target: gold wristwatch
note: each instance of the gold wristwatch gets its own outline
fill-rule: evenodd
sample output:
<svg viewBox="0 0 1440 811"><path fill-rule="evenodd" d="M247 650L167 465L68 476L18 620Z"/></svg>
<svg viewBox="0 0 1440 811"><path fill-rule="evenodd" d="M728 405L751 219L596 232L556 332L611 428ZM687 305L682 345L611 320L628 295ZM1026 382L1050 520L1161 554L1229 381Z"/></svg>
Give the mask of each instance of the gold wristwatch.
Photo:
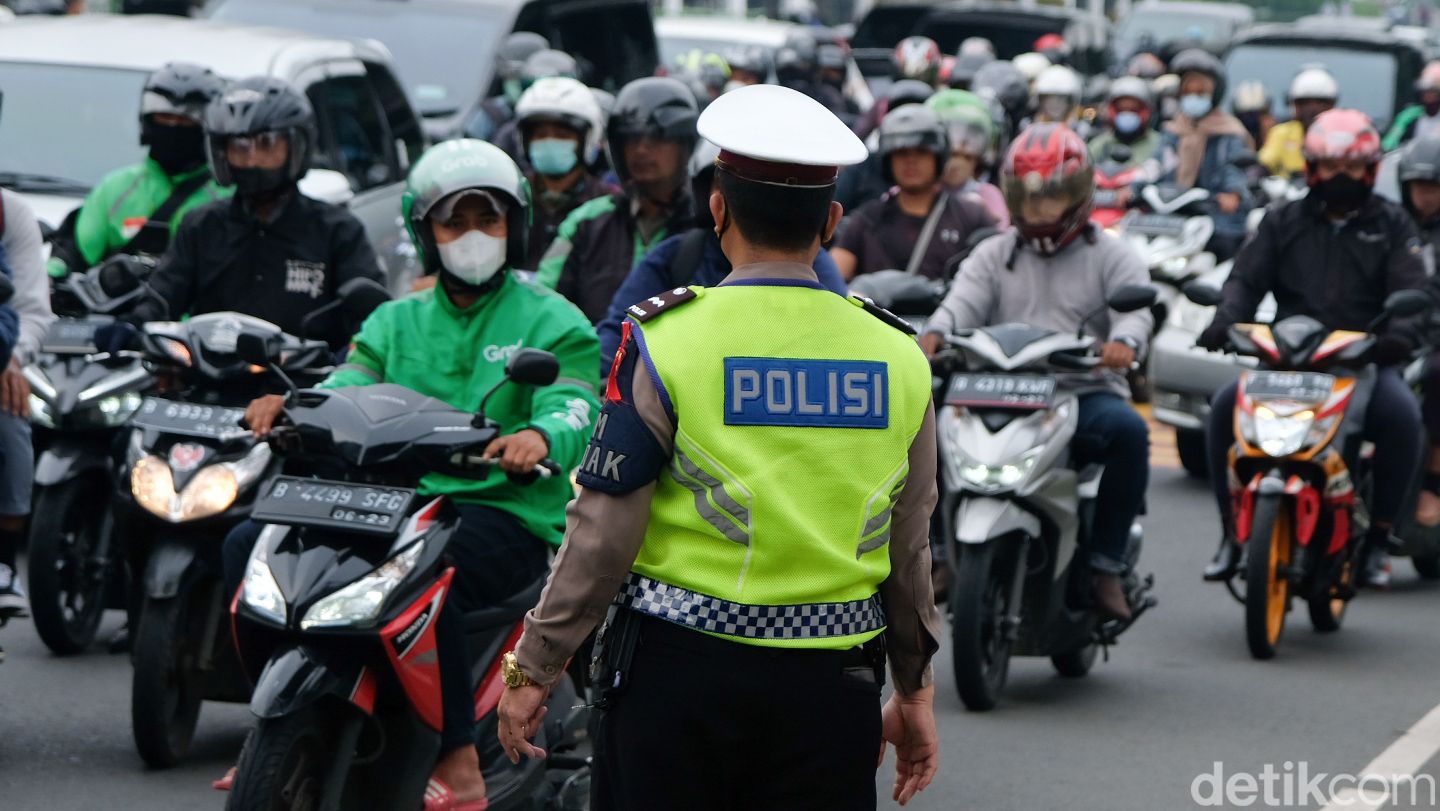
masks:
<svg viewBox="0 0 1440 811"><path fill-rule="evenodd" d="M516 688L537 684L519 668L517 657L513 650L502 655L501 670L502 679L508 688Z"/></svg>

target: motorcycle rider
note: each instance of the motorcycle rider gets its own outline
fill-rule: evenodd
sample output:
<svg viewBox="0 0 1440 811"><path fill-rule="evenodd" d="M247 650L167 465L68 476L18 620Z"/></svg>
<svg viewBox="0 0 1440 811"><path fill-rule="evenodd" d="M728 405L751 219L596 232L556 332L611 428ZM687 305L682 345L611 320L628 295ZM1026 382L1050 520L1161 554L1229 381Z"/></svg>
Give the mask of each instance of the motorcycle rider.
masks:
<svg viewBox="0 0 1440 811"><path fill-rule="evenodd" d="M622 326L629 306L672 289L692 285L711 287L721 282L733 268L721 249L713 217L706 206L696 205L694 225L688 231L668 238L647 254L628 275L614 296L606 316L596 327L600 345L602 375L608 372L621 341ZM708 201L715 182L718 147L701 139L691 159L689 169L692 200ZM822 248L815 257L813 269L820 284L839 295L847 295L846 284L828 251Z"/></svg>
<svg viewBox="0 0 1440 811"><path fill-rule="evenodd" d="M1073 129L1078 114L1082 93L1082 87L1079 75L1068 67L1057 64L1047 68L1036 78L1033 86L1034 106L1034 121L1065 124Z"/></svg>
<svg viewBox="0 0 1440 811"><path fill-rule="evenodd" d="M1112 146L1123 145L1129 152L1128 160L1119 163L1125 167L1141 166L1154 159L1159 152L1161 136L1151 125L1153 117L1153 102L1148 84L1140 78L1127 76L1118 78L1111 84L1107 95L1104 119L1107 128L1089 141L1089 149L1092 159L1098 163L1111 157Z"/></svg>
<svg viewBox="0 0 1440 811"><path fill-rule="evenodd" d="M87 270L115 253L143 254L158 258L164 252L184 216L198 206L229 196L230 191L215 183L207 164L202 121L206 105L224 89L224 81L207 68L179 62L167 64L149 76L142 90L140 108L140 143L148 148L148 156L139 163L111 172L88 193L74 220L73 233L53 241L48 271L54 277Z"/></svg>
<svg viewBox="0 0 1440 811"><path fill-rule="evenodd" d="M465 411L475 412L486 392L503 379L505 364L516 348L529 347L554 352L562 368L557 384L528 391L514 388L491 400L487 416L499 422L504 433L485 450L504 471L524 474L548 456L567 471L579 465L597 403L597 342L590 325L574 307L546 289L517 279L511 272L524 258L530 191L517 166L492 144L469 139L448 141L431 148L412 168L403 202L404 219L421 261L440 277L436 288L379 306L365 322L344 365L321 384L321 389L395 382ZM431 793L449 797L452 805L427 800L425 808L482 808L486 789L474 743L474 707L462 621L464 613L497 604L533 583L546 569L549 548L560 544L566 503L573 497L569 480L559 476L522 487L497 474L479 481L432 474L420 483L423 496L450 495L461 514L460 528L446 551L455 563L454 590L438 618L437 635L444 717L441 759L433 773ZM235 529L224 543L227 595L237 589L261 526L249 521ZM273 395L257 399L247 410L246 419L257 436L267 435L284 408L284 397Z"/></svg>
<svg viewBox="0 0 1440 811"><path fill-rule="evenodd" d="M1293 111L1293 120L1272 127L1257 156L1260 163L1273 175L1296 177L1305 175L1306 163L1303 148L1306 131L1319 114L1336 106L1339 95L1339 87L1333 76L1321 67L1311 67L1300 71L1293 79L1287 93L1287 100Z"/></svg>
<svg viewBox="0 0 1440 811"><path fill-rule="evenodd" d="M937 88L943 56L938 44L932 39L922 36L911 36L903 39L898 43L892 55L892 88L903 82L917 82L931 89L919 101L923 102ZM888 113L901 106L888 91L886 97L876 102L852 128L861 139L868 139L878 127Z"/></svg>
<svg viewBox="0 0 1440 811"><path fill-rule="evenodd" d="M879 129L879 152L886 181L896 188L862 206L846 220L831 252L843 277L848 281L859 274L891 269L905 269L932 279L944 279L949 275L948 260L962 249L971 232L994 225L994 220L976 199L951 193L939 182L950 153L948 134L933 110L921 105L910 105L887 114Z"/></svg>
<svg viewBox="0 0 1440 811"><path fill-rule="evenodd" d="M526 59L534 53L550 47L547 38L537 33L526 31L516 31L507 36L497 53L496 64L496 79L502 92L485 100L464 128L467 137L489 140L514 114L514 107L524 91L521 77Z"/></svg>
<svg viewBox="0 0 1440 811"><path fill-rule="evenodd" d="M561 224L555 239L538 264L537 281L572 300L594 324L603 318L617 289L637 262L663 239L688 227L693 215L687 189L687 164L696 141L697 106L693 94L681 82L669 77L650 77L634 80L621 89L607 127L610 161L625 190L594 199L575 209Z"/></svg>
<svg viewBox="0 0 1440 811"><path fill-rule="evenodd" d="M1253 142L1259 144L1265 144L1270 131L1276 123L1272 108L1271 96L1264 83L1253 78L1238 82L1232 95L1232 113L1245 127Z"/></svg>
<svg viewBox="0 0 1440 811"><path fill-rule="evenodd" d="M577 80L563 77L541 78L523 93L517 105L515 118L525 152L532 168L526 175L536 198L525 259L519 268L533 271L557 234L561 224L574 210L587 201L615 192L590 171L599 156L604 123L600 108L590 90Z"/></svg>
<svg viewBox="0 0 1440 811"><path fill-rule="evenodd" d="M546 78L561 77L577 79L579 74L578 64L572 56L562 51L547 48L532 53L525 61L520 74L520 83L522 94L540 80ZM525 171L529 171L528 157L521 139L516 118L512 115L510 119L499 126L488 140L501 148Z"/></svg>
<svg viewBox="0 0 1440 811"><path fill-rule="evenodd" d="M884 176L882 156L879 151L879 133L877 129L863 137L870 154L862 164L843 168L837 186L836 199L847 212L852 212L860 206L884 194L891 184ZM872 114L883 102L886 115L908 105L924 103L936 93L930 86L917 80L904 79L893 83L886 89L886 97L870 109Z"/></svg>
<svg viewBox="0 0 1440 811"><path fill-rule="evenodd" d="M1239 252L1223 289L1224 300L1196 345L1213 350L1225 347L1229 326L1252 319L1264 295L1273 292L1276 302L1275 322L1298 313L1313 317L1330 329L1364 330L1382 311L1384 298L1398 290L1424 287L1426 281L1421 244L1411 219L1399 206L1372 193L1381 153L1380 138L1367 116L1355 110L1337 109L1320 114L1307 132L1305 147L1309 193L1301 200L1281 203L1268 212L1255 234ZM1389 582L1387 546L1410 482L1419 469L1422 431L1420 408L1395 367L1409 357L1417 345L1419 324L1408 319L1391 323L1380 337L1373 357L1380 369L1365 413L1364 436L1374 443L1372 525L1365 543L1366 560L1361 581L1382 588ZM1231 383L1213 395L1207 433L1210 478L1222 520L1221 546L1203 574L1207 580L1227 580L1238 568L1240 553L1235 537L1226 458L1234 442L1233 425L1237 384Z"/></svg>
<svg viewBox="0 0 1440 811"><path fill-rule="evenodd" d="M942 184L951 192L978 199L1001 229L1009 226L1009 215L1003 196L995 185L982 179L988 176L989 165L993 163L994 124L989 106L975 94L963 90L947 89L938 92L926 102L926 106L934 111L947 132L951 152L942 174Z"/></svg>
<svg viewBox="0 0 1440 811"><path fill-rule="evenodd" d="M1103 308L1110 295L1123 286L1149 284L1148 266L1128 245L1089 223L1095 185L1093 163L1082 139L1063 125L1042 122L1025 129L1010 147L1002 166L1001 183L1015 228L983 241L962 265L942 305L927 323L920 345L932 357L944 344L944 336L960 329L1015 322L1072 333L1082 326L1079 319L1099 309L1106 314L1085 324L1086 331L1101 342L1102 370L1067 376L1061 381L1079 394L1079 423L1073 449L1078 458L1106 465L1100 484L1091 558L1097 607L1108 615L1127 620L1131 613L1118 576L1123 573L1131 526L1142 509L1149 471L1148 427L1127 401L1130 390L1125 377L1150 337L1154 318L1148 309L1126 314L1113 314Z"/></svg>
<svg viewBox="0 0 1440 811"><path fill-rule="evenodd" d="M1414 85L1419 99L1418 103L1407 107L1398 114L1381 144L1386 151L1394 150L1413 139L1440 132L1440 60L1428 62Z"/></svg>
<svg viewBox="0 0 1440 811"><path fill-rule="evenodd" d="M187 217L148 282L160 301L145 299L124 321L96 332L103 349L127 345L136 328L130 324L231 309L266 320L289 333L322 340L338 351L349 343L356 325L340 312L314 320L307 335L301 335L303 317L334 299L339 286L356 277L384 282L379 262L359 220L345 208L309 198L297 189L298 180L308 171L317 142L316 116L307 98L281 79L258 77L237 81L207 107L205 129L210 165L220 185L236 187L235 197L203 205Z"/></svg>
<svg viewBox="0 0 1440 811"><path fill-rule="evenodd" d="M1434 276L1435 254L1440 238L1440 132L1410 141L1401 156L1397 172L1401 188L1402 203L1413 219L1425 248L1425 257L1430 275ZM1426 528L1440 525L1440 353L1435 353L1429 358L1423 379L1422 413L1430 447L1425 460L1425 471L1417 501L1415 521Z"/></svg>
<svg viewBox="0 0 1440 811"><path fill-rule="evenodd" d="M0 271L8 276L15 292L9 303L0 306L0 347L10 356L0 379L0 619L25 615L28 602L16 575L16 556L25 536L26 520L30 511L34 463L29 404L30 388L20 369L34 360L46 332L54 318L50 307L49 288L42 252L43 241L36 215L22 196L0 188Z"/></svg>
<svg viewBox="0 0 1440 811"><path fill-rule="evenodd" d="M1232 256L1246 234L1246 215L1253 203L1244 171L1234 163L1235 159L1253 149L1249 134L1241 123L1219 106L1225 90L1225 69L1216 57L1201 49L1189 49L1176 54L1170 67L1180 78L1179 114L1165 124L1158 165L1150 174L1157 177L1157 182L1186 189L1198 186L1210 192L1217 210L1214 216L1215 232L1208 247L1221 261Z"/></svg>

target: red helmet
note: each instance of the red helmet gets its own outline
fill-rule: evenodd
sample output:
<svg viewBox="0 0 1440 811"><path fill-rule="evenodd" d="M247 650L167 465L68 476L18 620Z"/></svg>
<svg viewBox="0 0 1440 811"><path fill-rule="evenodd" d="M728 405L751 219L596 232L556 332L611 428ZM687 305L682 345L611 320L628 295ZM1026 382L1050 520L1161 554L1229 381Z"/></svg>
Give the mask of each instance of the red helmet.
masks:
<svg viewBox="0 0 1440 811"><path fill-rule="evenodd" d="M1306 132L1302 150L1307 164L1307 175L1311 183L1315 182L1314 162L1324 159L1362 160L1369 164L1368 181L1373 185L1376 173L1376 167L1382 156L1381 138L1368 116L1359 111L1351 109L1331 109L1318 115Z"/></svg>
<svg viewBox="0 0 1440 811"><path fill-rule="evenodd" d="M914 79L934 86L938 79L943 55L938 44L931 38L920 36L911 36L899 41L893 56L895 79Z"/></svg>
<svg viewBox="0 0 1440 811"><path fill-rule="evenodd" d="M1000 177L1002 191L1012 220L1021 236L1041 255L1053 255L1085 231L1092 206L1095 180L1092 158L1083 140L1066 126L1056 123L1039 123L1026 128L1012 143L1004 159ZM1028 222L1025 216L1026 203L1041 199L1064 201L1063 210L1057 219L1045 222Z"/></svg>
<svg viewBox="0 0 1440 811"><path fill-rule="evenodd" d="M1067 60L1070 54L1070 46L1060 34L1048 33L1037 38L1033 45L1033 50L1043 54L1055 64L1059 64Z"/></svg>

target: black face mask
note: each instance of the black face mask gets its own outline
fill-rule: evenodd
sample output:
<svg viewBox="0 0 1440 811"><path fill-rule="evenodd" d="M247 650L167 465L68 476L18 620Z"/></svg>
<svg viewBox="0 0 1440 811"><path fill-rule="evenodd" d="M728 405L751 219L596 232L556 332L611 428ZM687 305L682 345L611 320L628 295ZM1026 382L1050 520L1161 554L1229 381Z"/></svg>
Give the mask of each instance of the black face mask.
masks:
<svg viewBox="0 0 1440 811"><path fill-rule="evenodd" d="M1313 186L1310 193L1318 198L1328 213L1346 213L1357 210L1368 200L1372 192L1371 186L1362 180L1358 180L1345 173L1341 173L1327 180L1321 181Z"/></svg>
<svg viewBox="0 0 1440 811"><path fill-rule="evenodd" d="M237 191L243 197L264 199L273 196L290 185L287 173L283 168L272 169L250 168L242 168L231 166L230 172L234 180Z"/></svg>
<svg viewBox="0 0 1440 811"><path fill-rule="evenodd" d="M1426 101L1422 101L1422 106L1427 116L1433 116L1440 112L1440 99L1434 102Z"/></svg>
<svg viewBox="0 0 1440 811"><path fill-rule="evenodd" d="M144 128L145 141L149 148L150 157L168 174L175 175L197 168L206 162L204 130L197 126L169 126L147 123Z"/></svg>

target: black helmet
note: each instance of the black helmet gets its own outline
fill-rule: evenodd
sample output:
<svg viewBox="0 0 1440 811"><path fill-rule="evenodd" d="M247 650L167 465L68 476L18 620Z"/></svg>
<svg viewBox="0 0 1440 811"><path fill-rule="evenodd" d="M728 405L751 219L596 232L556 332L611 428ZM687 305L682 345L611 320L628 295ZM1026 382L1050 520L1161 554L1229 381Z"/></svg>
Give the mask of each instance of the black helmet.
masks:
<svg viewBox="0 0 1440 811"><path fill-rule="evenodd" d="M814 75L818 45L816 39L806 31L798 31L790 34L774 56L777 77L782 84L789 81L810 79Z"/></svg>
<svg viewBox="0 0 1440 811"><path fill-rule="evenodd" d="M764 50L758 46L736 45L729 48L722 54L731 67L732 71L741 70L760 76L763 81L766 77L769 65Z"/></svg>
<svg viewBox="0 0 1440 811"><path fill-rule="evenodd" d="M607 127L608 148L611 166L623 184L629 181L629 172L624 160L624 146L626 138L645 135L679 142L686 154L693 150L697 137L698 109L693 92L682 82L670 77L646 77L629 82L618 93Z"/></svg>
<svg viewBox="0 0 1440 811"><path fill-rule="evenodd" d="M936 92L933 87L921 81L912 79L904 79L893 82L887 89L887 111L892 112L903 106L923 104Z"/></svg>
<svg viewBox="0 0 1440 811"><path fill-rule="evenodd" d="M140 118L143 127L148 116L159 113L181 115L202 124L207 105L225 88L225 82L208 68L195 64L175 62L164 66L150 75L143 88L140 109Z"/></svg>
<svg viewBox="0 0 1440 811"><path fill-rule="evenodd" d="M985 65L995 61L993 54L987 51L977 50L969 52L961 52L956 58L948 79L950 87L960 89L970 89L979 70Z"/></svg>
<svg viewBox="0 0 1440 811"><path fill-rule="evenodd" d="M267 77L254 77L234 83L207 107L204 124L211 168L216 181L222 186L237 185L242 193L266 193L296 182L309 170L312 153L318 137L315 114L308 99L282 79ZM233 170L226 157L226 146L232 137L254 135L267 132L276 132L288 137L289 159L283 167L271 170L255 169Z"/></svg>
<svg viewBox="0 0 1440 811"><path fill-rule="evenodd" d="M715 162L720 153L719 147L706 139L699 139L691 155L688 167L691 187L691 196L694 207L694 227L713 229L715 224L709 210L708 202L714 179L716 166Z"/></svg>
<svg viewBox="0 0 1440 811"><path fill-rule="evenodd" d="M545 37L537 33L525 31L516 31L506 37L497 54L497 68L501 79L519 78L526 60L535 53L549 48L549 42Z"/></svg>
<svg viewBox="0 0 1440 811"><path fill-rule="evenodd" d="M977 72L972 83L971 90L983 99L996 102L1009 114L1015 115L1024 110L1029 104L1029 83L1024 74L1009 61L993 61L982 66Z"/></svg>
<svg viewBox="0 0 1440 811"><path fill-rule="evenodd" d="M1397 169L1398 179L1402 188L1402 204L1413 213L1407 186L1410 182L1419 181L1440 182L1440 136L1431 135L1414 139L1402 152Z"/></svg>
<svg viewBox="0 0 1440 811"><path fill-rule="evenodd" d="M1218 105L1220 99L1225 95L1226 85L1226 72L1222 63L1213 55L1207 51L1197 48L1191 48L1178 53L1170 62L1170 72L1180 77L1182 82L1186 73L1200 73L1208 76L1214 81L1214 90L1211 97L1212 103Z"/></svg>
<svg viewBox="0 0 1440 811"><path fill-rule="evenodd" d="M886 182L892 185L895 181L891 166L891 156L896 150L916 148L926 149L936 157L936 177L938 178L950 153L947 130L933 110L925 106L907 105L899 109L890 111L880 123L878 133L878 149Z"/></svg>
<svg viewBox="0 0 1440 811"><path fill-rule="evenodd" d="M573 57L562 51L546 48L533 53L524 61L520 76L522 89L528 89L536 81L542 78L560 77L577 78L579 74L577 62Z"/></svg>

